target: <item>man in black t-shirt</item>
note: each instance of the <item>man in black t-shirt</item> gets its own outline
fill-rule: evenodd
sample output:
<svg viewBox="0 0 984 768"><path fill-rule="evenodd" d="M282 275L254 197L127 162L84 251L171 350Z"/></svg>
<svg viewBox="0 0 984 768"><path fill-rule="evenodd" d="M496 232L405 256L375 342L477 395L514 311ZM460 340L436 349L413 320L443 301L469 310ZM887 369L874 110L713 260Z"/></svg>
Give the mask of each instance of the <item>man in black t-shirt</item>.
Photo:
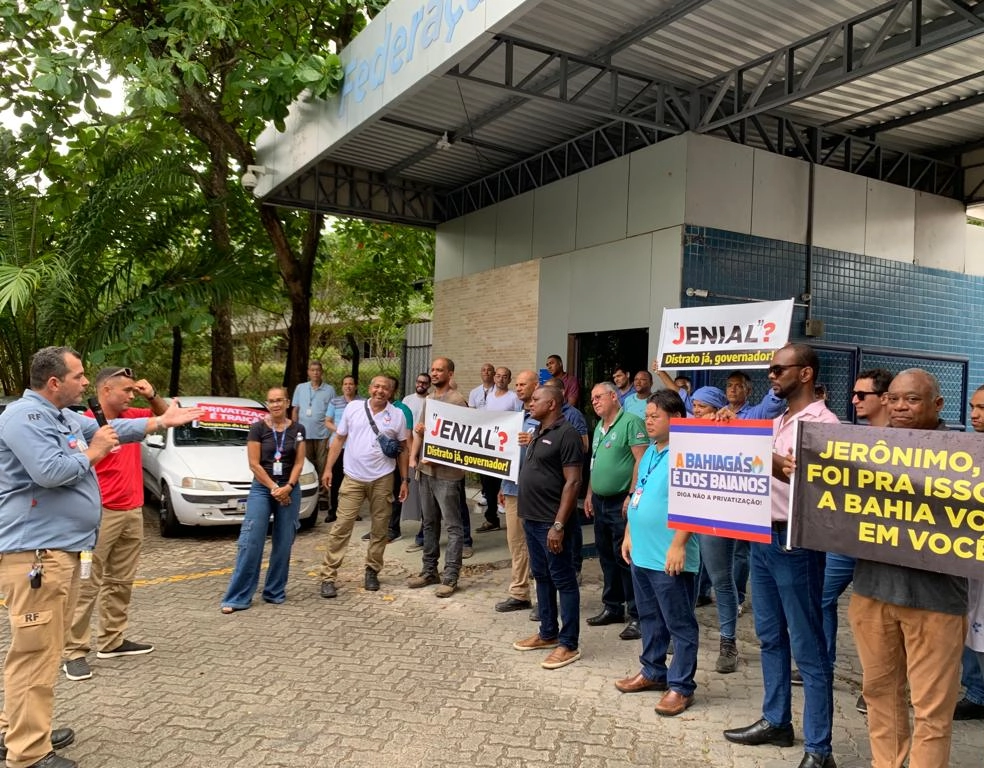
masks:
<svg viewBox="0 0 984 768"><path fill-rule="evenodd" d="M554 649L540 665L547 669L557 669L581 658L578 647L580 594L574 562L574 531L577 494L581 476L582 452L580 436L562 415L563 393L555 387L540 387L534 392L530 406L530 416L541 423L528 445L519 481L518 514L523 523L529 554L531 571L536 583L540 620L539 633L513 644L519 651ZM560 627L558 623L557 595L560 603Z"/></svg>

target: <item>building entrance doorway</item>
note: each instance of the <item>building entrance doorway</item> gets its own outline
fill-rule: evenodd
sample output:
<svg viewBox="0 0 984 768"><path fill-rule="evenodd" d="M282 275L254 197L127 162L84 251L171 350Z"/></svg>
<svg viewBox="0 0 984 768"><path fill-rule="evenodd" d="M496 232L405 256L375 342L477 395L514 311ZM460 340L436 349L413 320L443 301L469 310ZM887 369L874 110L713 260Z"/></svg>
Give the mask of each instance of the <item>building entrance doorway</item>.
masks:
<svg viewBox="0 0 984 768"><path fill-rule="evenodd" d="M649 341L649 332L647 328L630 329L584 333L573 335L576 365L575 371L581 384L581 409L593 418L594 414L590 407L590 394L592 386L602 381L610 381L614 369L617 365L625 368L631 379L638 370L649 370L650 363L648 359Z"/></svg>

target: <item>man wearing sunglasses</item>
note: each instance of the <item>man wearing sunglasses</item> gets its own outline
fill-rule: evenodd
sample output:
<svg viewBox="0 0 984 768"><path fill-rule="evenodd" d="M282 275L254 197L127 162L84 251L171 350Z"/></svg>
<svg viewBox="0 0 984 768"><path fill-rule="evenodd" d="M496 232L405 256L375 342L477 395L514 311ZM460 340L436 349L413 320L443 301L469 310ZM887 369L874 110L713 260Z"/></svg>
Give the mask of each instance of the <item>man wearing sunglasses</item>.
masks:
<svg viewBox="0 0 984 768"><path fill-rule="evenodd" d="M82 582L72 624L67 633L63 665L67 679L77 681L91 678L92 674L85 655L90 651L92 614L98 600L97 658L112 658L146 654L154 650L153 645L134 642L124 638L128 622L128 612L143 536L143 509L144 498L140 444L129 443L111 451L96 467L102 502L102 513L97 543L92 553L91 577ZM136 380L131 368L112 367L99 370L96 379L96 394L106 419L132 419L163 415L167 407L166 402L146 379ZM138 395L147 400L151 408L134 408L129 405Z"/></svg>
<svg viewBox="0 0 984 768"><path fill-rule="evenodd" d="M794 744L791 705L791 652L803 678L804 698L803 730L804 754L798 768L836 768L831 745L833 705L831 664L827 653L821 608L825 553L804 549L786 549L790 484L782 469L786 456L792 454L796 421L839 423L837 418L815 394L815 383L819 374L819 358L810 345L794 343L786 345L775 353L767 374L774 394L787 402L787 410L774 421L772 504L772 542L751 544L751 573L755 629L760 640L764 690L762 718L748 727L725 730L724 735L731 742L749 745L770 744L787 748Z"/></svg>
<svg viewBox="0 0 984 768"><path fill-rule="evenodd" d="M826 558L822 602L824 630L831 666L835 663L838 626L838 599L853 579L856 558L828 551ZM860 372L856 380L851 400L858 418L866 421L869 426L884 427L889 425L890 415L887 403L887 392L894 376L887 370L879 368ZM859 695L855 706L860 713L867 713L867 708L863 695ZM798 671L793 673L794 683L799 683Z"/></svg>
<svg viewBox="0 0 984 768"><path fill-rule="evenodd" d="M67 347L44 347L32 357L27 391L0 416L0 591L5 595L10 627L10 644L4 667L4 706L0 721L0 754L9 764L29 768L72 768L78 764L54 753L74 740L72 729L51 729L54 684L80 584L80 553L92 551L100 518L100 489L93 467L105 459L118 445L137 442L150 432L184 424L201 417L201 409L171 405L162 415L133 419L115 419L104 426L68 409L81 401L88 383L79 353Z"/></svg>

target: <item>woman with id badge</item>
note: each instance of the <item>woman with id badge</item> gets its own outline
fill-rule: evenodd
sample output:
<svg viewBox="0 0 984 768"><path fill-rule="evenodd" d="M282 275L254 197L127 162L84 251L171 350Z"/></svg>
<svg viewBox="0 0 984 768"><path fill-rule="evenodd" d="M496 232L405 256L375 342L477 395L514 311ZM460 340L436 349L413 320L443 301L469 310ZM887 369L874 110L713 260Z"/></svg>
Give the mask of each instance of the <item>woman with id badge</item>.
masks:
<svg viewBox="0 0 984 768"><path fill-rule="evenodd" d="M258 420L251 426L247 442L249 464L254 476L247 500L247 506L239 537L237 559L229 586L221 604L222 613L228 614L249 608L259 581L260 569L267 528L272 515L273 522L272 545L266 579L262 594L264 602L283 603L286 598L286 588L291 550L297 528L301 493L298 483L305 457L303 426L290 420L287 415L289 404L286 391L280 387L269 389L266 404L270 414L268 419Z"/></svg>
<svg viewBox="0 0 984 768"><path fill-rule="evenodd" d="M671 530L667 527L670 461L668 447L671 417L686 418L686 411L680 396L672 390L664 389L653 394L646 405L645 426L651 443L639 463L637 484L630 497L628 508L628 522L622 546L622 557L630 564L642 638L641 671L636 675L617 681L614 686L625 694L650 690L666 691L654 709L661 716L678 716L693 704L699 633L694 607L699 557L697 543L689 532ZM671 663L667 666L667 648L672 638L675 650Z"/></svg>

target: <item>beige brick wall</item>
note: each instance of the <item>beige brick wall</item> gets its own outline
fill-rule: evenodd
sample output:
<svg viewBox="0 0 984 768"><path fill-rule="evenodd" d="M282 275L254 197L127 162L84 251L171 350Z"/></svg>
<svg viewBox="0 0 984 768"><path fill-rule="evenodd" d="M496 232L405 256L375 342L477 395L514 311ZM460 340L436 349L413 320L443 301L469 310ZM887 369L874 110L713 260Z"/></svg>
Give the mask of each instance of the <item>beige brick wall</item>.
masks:
<svg viewBox="0 0 984 768"><path fill-rule="evenodd" d="M539 294L540 260L535 260L438 282L434 285L433 354L449 356L454 362L459 389L465 394L480 382L479 369L484 362L511 368L514 375L523 368L539 369L542 362L536 359Z"/></svg>

